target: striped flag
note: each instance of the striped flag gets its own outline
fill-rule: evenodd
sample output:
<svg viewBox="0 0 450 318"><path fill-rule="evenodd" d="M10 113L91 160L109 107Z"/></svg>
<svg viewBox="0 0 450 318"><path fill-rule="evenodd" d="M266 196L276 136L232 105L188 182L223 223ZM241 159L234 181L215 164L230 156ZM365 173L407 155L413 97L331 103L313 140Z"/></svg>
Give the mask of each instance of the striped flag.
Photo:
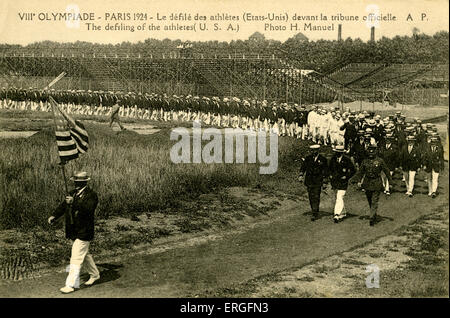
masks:
<svg viewBox="0 0 450 318"><path fill-rule="evenodd" d="M89 140L87 131L85 129L84 125L79 121L72 118L60 108L54 99L49 97L51 103L55 121L55 131L58 151L60 159L63 164L71 160L78 158L79 153L85 153L88 149Z"/></svg>

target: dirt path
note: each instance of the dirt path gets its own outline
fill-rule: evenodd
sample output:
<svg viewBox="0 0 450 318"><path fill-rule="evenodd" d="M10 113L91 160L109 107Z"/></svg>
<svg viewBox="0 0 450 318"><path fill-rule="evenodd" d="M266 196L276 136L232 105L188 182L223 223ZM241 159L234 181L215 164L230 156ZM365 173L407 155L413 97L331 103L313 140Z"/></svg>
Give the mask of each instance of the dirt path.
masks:
<svg viewBox="0 0 450 318"><path fill-rule="evenodd" d="M167 250L150 254L144 254L100 264L102 278L99 283L89 288L83 288L71 295L61 295L58 290L65 281L65 273L55 273L38 278L15 282L11 281L2 282L0 286L0 297L190 297L214 295L216 290L223 290L257 277L291 268L297 268L368 243L388 234L439 208L448 207L448 179L447 175L441 177L440 194L436 199L432 199L423 194L418 194L413 198L408 198L401 192L396 192L388 198L381 197L379 210L382 217L376 227L368 227L368 221L359 218L367 212L367 205L362 192L356 192L347 198L346 204L350 215L344 222L334 225L328 212L322 212L320 219L315 222L310 222L307 204L303 201L296 207L285 211L283 215L270 222L263 222L240 232L232 232L210 240L199 240L197 244L183 244ZM331 195L323 195L321 210L330 212L332 203ZM425 191L424 186L417 188L421 192Z"/></svg>
<svg viewBox="0 0 450 318"><path fill-rule="evenodd" d="M448 206L437 207L433 214L423 216L412 224L395 231L395 233L384 236L366 245L340 254L334 255L299 268L293 268L262 276L250 281L222 290L217 290L212 296L221 298L242 297L272 298L353 297L448 297L449 293L448 286L449 273L448 268L448 243L449 223Z"/></svg>

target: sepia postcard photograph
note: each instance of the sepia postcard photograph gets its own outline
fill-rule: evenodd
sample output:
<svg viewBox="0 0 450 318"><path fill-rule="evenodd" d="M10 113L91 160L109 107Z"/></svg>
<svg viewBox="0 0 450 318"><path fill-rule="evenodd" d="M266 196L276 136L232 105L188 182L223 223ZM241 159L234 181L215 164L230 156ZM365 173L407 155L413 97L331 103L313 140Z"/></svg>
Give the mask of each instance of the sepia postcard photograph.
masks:
<svg viewBox="0 0 450 318"><path fill-rule="evenodd" d="M306 298L449 298L449 0L277 0L131 0L127 1L99 0L1 0L0 5L0 298L27 298L134 298L178 300L169 308L175 313L196 313L212 316L229 313L277 313L275 299L294 301Z"/></svg>

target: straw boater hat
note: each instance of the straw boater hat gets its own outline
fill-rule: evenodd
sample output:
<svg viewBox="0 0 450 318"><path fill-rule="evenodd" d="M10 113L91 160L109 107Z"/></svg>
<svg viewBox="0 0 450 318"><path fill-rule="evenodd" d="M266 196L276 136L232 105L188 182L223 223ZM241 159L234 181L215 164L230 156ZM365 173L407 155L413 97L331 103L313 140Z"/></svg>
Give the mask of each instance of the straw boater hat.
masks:
<svg viewBox="0 0 450 318"><path fill-rule="evenodd" d="M368 125L371 126L375 126L376 124L375 120L373 119L371 119L368 121Z"/></svg>
<svg viewBox="0 0 450 318"><path fill-rule="evenodd" d="M342 145L337 145L333 150L334 152L343 153L345 150L344 146Z"/></svg>
<svg viewBox="0 0 450 318"><path fill-rule="evenodd" d="M77 181L86 182L90 180L90 178L87 174L87 172L81 171L76 173L75 173L73 177L70 178L70 180L77 182Z"/></svg>

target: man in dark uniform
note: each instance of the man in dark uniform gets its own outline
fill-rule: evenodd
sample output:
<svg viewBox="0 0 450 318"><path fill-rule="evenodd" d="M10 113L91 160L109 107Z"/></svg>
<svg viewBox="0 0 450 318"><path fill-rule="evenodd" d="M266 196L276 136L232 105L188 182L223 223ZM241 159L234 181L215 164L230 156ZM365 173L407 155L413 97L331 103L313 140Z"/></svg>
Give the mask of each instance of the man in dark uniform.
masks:
<svg viewBox="0 0 450 318"><path fill-rule="evenodd" d="M344 136L345 148L347 150L351 149L352 147L353 142L355 142L357 137L357 132L356 127L354 122L354 118L351 114L349 117L349 122L345 123L341 128L340 126L340 130L345 130Z"/></svg>
<svg viewBox="0 0 450 318"><path fill-rule="evenodd" d="M307 188L312 214L311 220L314 221L317 219L319 211L321 189L324 184L328 183L328 175L329 177L327 159L319 153L320 145L314 145L310 146L312 153L305 158L301 167L300 177L304 177L304 183Z"/></svg>
<svg viewBox="0 0 450 318"><path fill-rule="evenodd" d="M364 135L365 131L361 130L357 133L358 138L357 139L352 145L352 147L351 154L354 159L356 166L359 167L364 159L367 157L367 154L365 146L365 139Z"/></svg>
<svg viewBox="0 0 450 318"><path fill-rule="evenodd" d="M399 123L401 119L401 112L399 111L397 111L394 118L394 121L397 125L398 121Z"/></svg>
<svg viewBox="0 0 450 318"><path fill-rule="evenodd" d="M87 285L91 285L100 278L100 274L89 251L89 246L94 237L94 218L95 212L98 202L98 195L86 184L90 179L86 172L77 172L71 180L74 180L75 188L57 208L52 216L49 217L48 223L53 224L55 220L65 215L65 226L66 238L73 241L70 264L70 269L65 286L59 290L63 293L70 293L79 287L79 279L82 265L84 265L90 275L90 279L83 284Z"/></svg>
<svg viewBox="0 0 450 318"><path fill-rule="evenodd" d="M375 224L380 193L383 189L381 177L382 171L387 176L389 183L393 184L392 183L392 179L387 166L383 159L382 159L376 155L377 149L376 145L370 143L368 150L368 158L362 162L358 176L361 180L358 184L358 186L363 188L370 207L370 221L369 223L371 227Z"/></svg>
<svg viewBox="0 0 450 318"><path fill-rule="evenodd" d="M365 133L364 136L364 146L367 154L370 143L371 144L376 144L373 137L373 131L372 133L371 128L367 128Z"/></svg>
<svg viewBox="0 0 450 318"><path fill-rule="evenodd" d="M416 121L415 129L415 133L416 141L419 147L422 151L426 151L427 149L426 144L426 140L427 138L425 130L423 128L421 119Z"/></svg>
<svg viewBox="0 0 450 318"><path fill-rule="evenodd" d="M355 125L357 129L357 131L362 130L364 130L365 122L365 117L363 113L359 113L357 118L356 119Z"/></svg>
<svg viewBox="0 0 450 318"><path fill-rule="evenodd" d="M428 196L435 198L438 187L438 183L439 173L443 171L444 167L444 151L442 145L436 137L431 137L431 143L426 151L424 155L424 169L428 174L427 178L428 188Z"/></svg>
<svg viewBox="0 0 450 318"><path fill-rule="evenodd" d="M386 143L378 148L378 156L384 160L390 172L390 176L393 177L394 171L398 168L399 164L399 150L395 142L395 138L392 134L386 135ZM390 195L390 188L391 184L389 182L387 177L383 173L382 178L384 188L384 192L386 195Z"/></svg>
<svg viewBox="0 0 450 318"><path fill-rule="evenodd" d="M298 123L301 128L301 139L304 140L307 136L308 131L307 122L308 111L306 109L304 105L301 105L300 108L299 114Z"/></svg>
<svg viewBox="0 0 450 318"><path fill-rule="evenodd" d="M381 117L378 115L375 120L376 121L376 125L373 128L374 138L379 148L384 146L385 144L386 132L384 127L381 122Z"/></svg>
<svg viewBox="0 0 450 318"><path fill-rule="evenodd" d="M407 145L403 147L400 151L400 166L402 170L406 185L406 193L409 197L413 197L413 192L415 180L415 176L417 172L422 166L422 157L421 152L419 148L416 143L416 138L413 136L408 136Z"/></svg>
<svg viewBox="0 0 450 318"><path fill-rule="evenodd" d="M334 222L337 223L343 219L346 215L346 212L344 204L344 198L348 185L349 179L354 175L356 171L355 167L350 158L344 155L345 149L343 145L337 145L333 151L335 151L335 155L331 158L329 166L330 180L332 188L336 193L336 200L334 210Z"/></svg>
<svg viewBox="0 0 450 318"><path fill-rule="evenodd" d="M405 133L403 124L400 122L399 121L396 125L394 135L397 140L398 148L399 149L403 149L403 148L406 144L406 133Z"/></svg>

